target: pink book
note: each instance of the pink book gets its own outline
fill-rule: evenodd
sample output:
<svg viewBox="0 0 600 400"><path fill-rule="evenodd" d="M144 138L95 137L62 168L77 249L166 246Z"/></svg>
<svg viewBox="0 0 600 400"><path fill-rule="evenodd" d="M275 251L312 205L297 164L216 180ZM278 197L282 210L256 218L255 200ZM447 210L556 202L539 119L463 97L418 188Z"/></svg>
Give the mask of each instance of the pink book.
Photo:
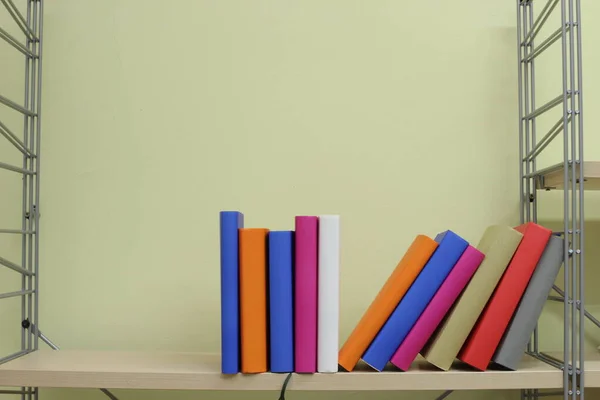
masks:
<svg viewBox="0 0 600 400"><path fill-rule="evenodd" d="M295 291L294 296L295 300L294 325L294 370L298 373L315 373L317 368L317 315L318 301L317 297L318 289L317 283L318 273L318 216L296 216L295 221Z"/></svg>
<svg viewBox="0 0 600 400"><path fill-rule="evenodd" d="M468 246L444 282L440 287L407 336L398 348L390 361L400 369L404 371L408 370L411 364L422 349L455 301L471 278L474 273L484 259L484 254L472 246Z"/></svg>

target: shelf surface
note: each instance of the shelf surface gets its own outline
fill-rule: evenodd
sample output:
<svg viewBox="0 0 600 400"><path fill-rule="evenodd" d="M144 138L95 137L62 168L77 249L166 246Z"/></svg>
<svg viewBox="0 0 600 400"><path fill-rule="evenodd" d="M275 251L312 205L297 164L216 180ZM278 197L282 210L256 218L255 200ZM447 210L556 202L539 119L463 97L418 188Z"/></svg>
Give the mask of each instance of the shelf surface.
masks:
<svg viewBox="0 0 600 400"><path fill-rule="evenodd" d="M48 387L177 390L280 390L286 374L267 373L255 375L243 375L225 376L220 374L220 356L197 353L83 351L53 350L40 350L0 366L0 386L21 387ZM515 389L526 388L550 389L562 387L562 375L561 371L533 358L525 356L518 371L507 371L491 370L484 372L475 371L459 365L449 371L439 371L421 360L415 362L409 371L375 372L362 365L352 373L342 372L334 374L294 374L288 386L288 390L333 391L424 390ZM600 387L600 355L595 353L585 362L586 387Z"/></svg>
<svg viewBox="0 0 600 400"><path fill-rule="evenodd" d="M545 190L560 189L564 189L564 165L562 163L537 171L538 175L541 179L537 180L537 189ZM589 161L583 163L584 167L584 190L600 190L600 161ZM575 169L576 179L579 175L579 168L578 165Z"/></svg>

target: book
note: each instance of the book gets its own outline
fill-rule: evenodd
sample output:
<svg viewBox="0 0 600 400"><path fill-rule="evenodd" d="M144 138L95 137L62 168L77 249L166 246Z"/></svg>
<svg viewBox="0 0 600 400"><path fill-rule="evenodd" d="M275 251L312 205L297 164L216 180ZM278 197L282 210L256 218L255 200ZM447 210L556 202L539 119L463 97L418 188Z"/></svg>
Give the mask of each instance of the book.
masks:
<svg viewBox="0 0 600 400"><path fill-rule="evenodd" d="M530 222L514 228L524 236L491 297L458 355L459 359L475 368L483 371L487 368L501 339L526 288L537 264L545 248L552 233L551 230Z"/></svg>
<svg viewBox="0 0 600 400"><path fill-rule="evenodd" d="M244 228L239 230L240 262L240 284L241 338L241 373L256 373L267 372L267 302L266 298L267 292L267 251L267 229L257 228Z"/></svg>
<svg viewBox="0 0 600 400"><path fill-rule="evenodd" d="M398 264L347 339L340 350L337 363L347 371L352 371L361 357L404 295L438 246L437 242L424 235L418 235L414 240Z"/></svg>
<svg viewBox="0 0 600 400"><path fill-rule="evenodd" d="M408 370L411 364L415 359L460 294L484 259L484 254L471 245L469 245L456 264L444 282L440 287L409 333L393 355L391 361L395 366L404 371Z"/></svg>
<svg viewBox="0 0 600 400"><path fill-rule="evenodd" d="M381 371L389 361L428 304L468 246L468 242L453 232L449 230L437 235L435 239L438 246L412 285L381 329L365 353L362 358L366 363L376 370Z"/></svg>
<svg viewBox="0 0 600 400"><path fill-rule="evenodd" d="M268 235L269 269L269 327L270 371L277 373L288 373L294 371L294 364L293 317L294 313L293 306L293 253L294 231L270 231Z"/></svg>
<svg viewBox="0 0 600 400"><path fill-rule="evenodd" d="M240 316L239 307L239 250L238 229L244 226L244 217L242 213L237 211L221 211L220 216L220 266L221 310L221 373L226 374L235 374L240 372L240 333L239 320Z"/></svg>
<svg viewBox="0 0 600 400"><path fill-rule="evenodd" d="M323 215L319 217L318 252L318 320L317 327L318 331L317 344L317 372L324 373L333 373L338 371L337 357L339 344L339 294L340 244L340 217L336 215Z"/></svg>
<svg viewBox="0 0 600 400"><path fill-rule="evenodd" d="M520 362L546 302L564 260L564 239L557 236L551 236L514 314L495 353L493 359L495 363L511 370L516 370Z"/></svg>
<svg viewBox="0 0 600 400"><path fill-rule="evenodd" d="M428 362L443 370L449 369L495 288L521 240L523 235L509 226L495 225L487 228L476 248L485 254L485 258L443 321L425 346L421 353Z"/></svg>
<svg viewBox="0 0 600 400"><path fill-rule="evenodd" d="M317 285L318 275L318 216L296 216L295 221L295 297L294 328L295 332L294 355L295 372L302 373L315 373L317 366L317 312L318 306L317 301L318 289Z"/></svg>

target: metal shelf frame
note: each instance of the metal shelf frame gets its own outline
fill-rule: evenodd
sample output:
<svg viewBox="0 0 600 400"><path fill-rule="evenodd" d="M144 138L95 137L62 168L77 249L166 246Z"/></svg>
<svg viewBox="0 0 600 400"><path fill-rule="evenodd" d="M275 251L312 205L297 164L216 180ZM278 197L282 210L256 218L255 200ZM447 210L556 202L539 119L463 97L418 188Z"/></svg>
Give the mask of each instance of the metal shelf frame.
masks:
<svg viewBox="0 0 600 400"><path fill-rule="evenodd" d="M518 93L519 111L520 201L520 222L538 222L538 182L544 171L537 168L538 158L552 141L562 133L563 209L563 231L558 233L565 238L563 269L564 290L554 286L558 296L550 296L549 300L564 302L563 356L560 360L539 350L539 333L537 327L527 348L529 354L563 371L563 388L562 395L564 400L584 400L584 376L585 367L584 350L584 325L586 317L599 327L599 321L584 310L584 221L583 120L581 0L547 0L538 15L534 19L534 6L539 4L540 0L517 0ZM561 44L562 93L541 106L536 103L536 58L555 43ZM539 117L558 106L562 108L562 114L556 123L538 140L536 122ZM560 26L536 46L535 40L553 12L560 12ZM521 399L538 399L549 394L534 388L521 391Z"/></svg>
<svg viewBox="0 0 600 400"><path fill-rule="evenodd" d="M531 400L554 394L562 394L564 400L584 400L584 323L586 318L599 327L600 322L584 309L584 224L583 113L581 25L581 0L546 0L538 16L534 19L534 5L543 0L516 0L517 25L520 183L520 223L538 221L538 203L537 192L540 178L544 170L537 170L537 159L562 132L563 144L562 164L563 178L563 230L559 234L565 236L564 277L564 290L554 286L558 296L550 296L548 300L564 302L564 339L562 360L549 355L539 350L539 332L536 328L527 350L529 354L563 371L563 392L543 393L534 388L521 391L521 400ZM0 172L22 175L22 227L0 227L0 235L20 235L22 244L20 263L0 257L0 266L8 268L21 276L21 287L6 293L0 293L0 299L21 297L21 350L0 358L1 364L38 350L40 339L57 351L57 346L39 330L39 257L41 114L43 19L44 0L27 0L27 11L22 13L11 0L0 0L0 9L4 7L22 33L24 39L18 39L0 26L0 38L24 56L24 104L20 104L0 94L0 107L7 107L23 115L22 135L17 134L15 129L0 121L0 133L23 157L22 166L0 162ZM536 88L535 65L537 58L555 43L561 43L562 92L542 105L536 104ZM563 114L549 131L538 140L536 122L542 115L560 106ZM537 45L535 41L552 12L560 12L561 25ZM39 389L32 387L24 387L19 390L0 390L0 394L21 395L22 400L39 399ZM106 389L99 389L111 399L117 398ZM453 392L447 391L437 399L444 399Z"/></svg>
<svg viewBox="0 0 600 400"><path fill-rule="evenodd" d="M18 174L22 175L22 223L20 229L16 227L0 227L0 235L21 235L21 258L19 262L0 257L0 265L13 271L21 276L21 287L11 292L0 294L0 299L21 297L21 319L24 325L26 321L37 325L39 321L39 237L40 169L42 62L43 12L43 2L39 0L27 0L27 8L24 14L17 8L12 0L1 0L0 8L5 8L24 35L24 40L18 39L0 26L0 38L24 55L24 103L20 104L0 94L0 107L7 107L23 115L22 136L17 135L16 130L0 120L0 133L23 157L22 165L18 166L0 162L0 173ZM39 349L39 336L22 326L20 327L21 341L20 351L0 358L0 363L7 362ZM21 395L22 400L38 399L39 393L36 388L24 387L19 390L5 390L0 393Z"/></svg>
<svg viewBox="0 0 600 400"><path fill-rule="evenodd" d="M17 166L0 162L1 172L21 174L23 182L22 197L22 224L20 229L4 227L0 227L0 235L20 235L22 239L20 264L0 256L0 265L20 274L22 278L20 290L0 294L0 299L21 297L21 349L14 353L0 358L0 365L37 350L41 340L54 350L59 350L57 346L39 330L39 264L40 185L41 115L43 25L43 9L45 0L27 0L26 11L22 13L12 0L0 0L0 9L4 8L21 31L24 36L23 40L18 39L0 26L0 38L24 55L24 104L20 104L0 94L0 106L5 106L23 115L22 139L0 119L0 134L18 151L24 156L22 166ZM0 394L21 395L22 400L39 399L39 388L23 387L19 390L0 390ZM109 399L118 400L112 393L105 389L100 389Z"/></svg>

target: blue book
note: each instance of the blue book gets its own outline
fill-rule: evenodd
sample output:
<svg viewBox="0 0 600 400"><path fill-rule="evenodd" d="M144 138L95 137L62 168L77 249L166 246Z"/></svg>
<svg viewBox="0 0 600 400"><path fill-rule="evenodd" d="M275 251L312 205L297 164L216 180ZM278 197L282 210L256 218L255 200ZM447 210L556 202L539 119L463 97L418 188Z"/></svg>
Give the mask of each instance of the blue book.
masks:
<svg viewBox="0 0 600 400"><path fill-rule="evenodd" d="M223 374L235 374L240 372L240 345L239 280L239 248L238 229L243 227L243 214L236 211L221 211L220 216L220 255L221 277L221 370Z"/></svg>
<svg viewBox="0 0 600 400"><path fill-rule="evenodd" d="M294 315L293 300L293 251L294 235L293 231L270 231L268 245L269 251L269 306L270 352L270 371L277 373L288 373L294 371L294 332L293 319Z"/></svg>
<svg viewBox="0 0 600 400"><path fill-rule="evenodd" d="M439 245L409 289L372 342L362 358L368 364L375 369L381 371L392 357L397 349L408 334L452 269L468 246L468 242L449 230L437 235L435 240Z"/></svg>

